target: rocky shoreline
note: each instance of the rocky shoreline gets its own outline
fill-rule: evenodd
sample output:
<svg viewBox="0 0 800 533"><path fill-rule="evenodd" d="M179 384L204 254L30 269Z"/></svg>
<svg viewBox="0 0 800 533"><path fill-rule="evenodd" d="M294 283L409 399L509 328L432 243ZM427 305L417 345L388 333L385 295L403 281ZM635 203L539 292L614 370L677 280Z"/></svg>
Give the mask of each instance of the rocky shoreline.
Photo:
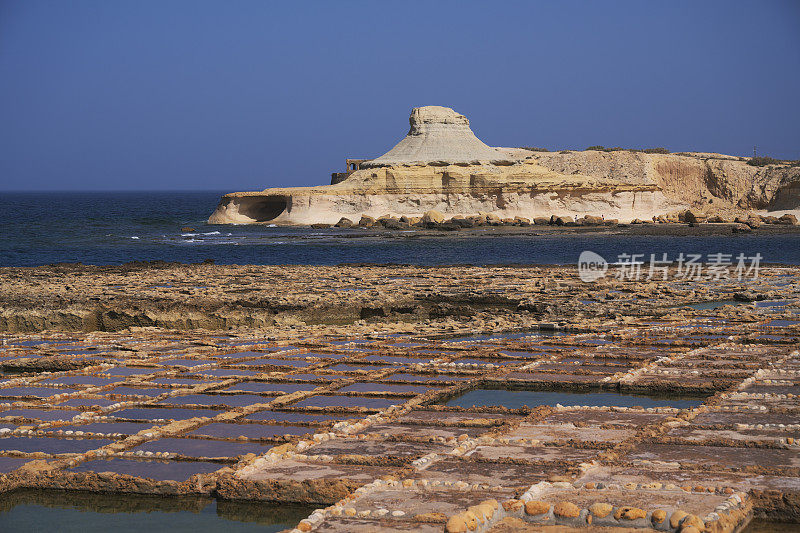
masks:
<svg viewBox="0 0 800 533"><path fill-rule="evenodd" d="M338 228L382 229L395 230L421 229L445 231L456 231L477 228L530 228L545 231L553 229L584 228L603 229L610 233L621 233L652 234L692 234L682 228L696 228L693 234L719 234L745 232L762 227L779 228L794 228L797 224L797 218L789 213L779 216L751 214L744 216L726 218L719 216L708 217L697 212L689 210L669 216L659 216L650 221L635 219L627 223L622 223L618 220L588 215L573 218L553 215L549 217L538 217L532 220L520 216L502 219L493 214L483 213L472 216L458 216L447 218L439 211L429 211L421 217L395 217L387 215L377 218L363 216L356 222L344 217L335 224L314 223L310 226L315 229Z"/></svg>
<svg viewBox="0 0 800 533"><path fill-rule="evenodd" d="M566 321L573 314L584 317L588 308L580 301L591 301L598 287L580 282L573 267L538 265L496 266L447 266L433 267L398 265L277 266L193 264L142 262L116 266L58 265L27 268L0 267L0 332L31 333L48 330L67 331L117 331L138 327L153 327L180 330L202 329L211 331L270 330L272 335L305 328L343 327L348 336L370 328L373 321L392 322L409 327L427 328L429 319L479 320L475 327L498 320L508 328L525 328L542 321ZM704 284L675 293L671 304L726 299L725 295L716 295ZM659 283L641 280L633 292L645 299L659 294ZM614 294L605 294L593 307L605 314L619 312ZM554 297L543 297L551 287L559 287L559 278L577 282L569 291ZM745 279L737 284L742 294L754 292ZM781 294L769 292L752 299L781 298Z"/></svg>

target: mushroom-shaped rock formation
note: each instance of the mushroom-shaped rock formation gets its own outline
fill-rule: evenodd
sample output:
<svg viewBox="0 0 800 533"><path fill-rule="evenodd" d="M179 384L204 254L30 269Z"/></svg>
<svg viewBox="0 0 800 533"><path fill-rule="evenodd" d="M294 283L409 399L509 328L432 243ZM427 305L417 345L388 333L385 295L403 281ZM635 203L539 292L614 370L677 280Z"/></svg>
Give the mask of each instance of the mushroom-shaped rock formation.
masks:
<svg viewBox="0 0 800 533"><path fill-rule="evenodd" d="M337 176L336 184L313 187L272 188L261 191L225 194L208 222L212 223L337 224L343 217L355 222L364 216L378 218L384 215L418 217L434 209L448 218L457 215L468 217L486 212L501 219L594 215L624 221L649 218L693 207L705 211L709 205L731 209L765 208L800 209L800 168L789 165L754 167L739 158L717 154L688 153L684 154L643 153L639 151L579 151L545 152L487 146L472 133L467 118L451 109L437 105L412 109L409 134L383 156L360 162L360 167Z"/></svg>
<svg viewBox="0 0 800 533"><path fill-rule="evenodd" d="M439 106L426 106L413 109L409 118L410 129L406 137L385 154L377 158L362 163L361 168L391 165L430 164L434 165L494 163L499 162L514 162L510 157L498 150L487 145L478 139L470 128L468 119L450 108Z"/></svg>

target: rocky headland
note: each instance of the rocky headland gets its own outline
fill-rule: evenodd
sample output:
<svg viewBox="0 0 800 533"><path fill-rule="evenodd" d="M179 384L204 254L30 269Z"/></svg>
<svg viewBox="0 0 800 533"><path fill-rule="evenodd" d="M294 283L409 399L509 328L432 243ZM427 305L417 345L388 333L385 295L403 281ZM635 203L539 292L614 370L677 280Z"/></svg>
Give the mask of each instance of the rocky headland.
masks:
<svg viewBox="0 0 800 533"><path fill-rule="evenodd" d="M776 218L800 209L800 166L778 162L755 167L750 159L711 153L667 153L614 149L550 152L519 148L492 148L482 142L472 132L467 118L446 107L429 106L412 109L409 134L386 154L357 164L359 170L349 171L340 182L325 186L277 188L225 194L209 219L209 223L313 225L369 225L381 219L404 226L451 221L458 226L511 223L562 223L586 217L586 224L614 221L701 222L765 221L753 212L778 212Z"/></svg>

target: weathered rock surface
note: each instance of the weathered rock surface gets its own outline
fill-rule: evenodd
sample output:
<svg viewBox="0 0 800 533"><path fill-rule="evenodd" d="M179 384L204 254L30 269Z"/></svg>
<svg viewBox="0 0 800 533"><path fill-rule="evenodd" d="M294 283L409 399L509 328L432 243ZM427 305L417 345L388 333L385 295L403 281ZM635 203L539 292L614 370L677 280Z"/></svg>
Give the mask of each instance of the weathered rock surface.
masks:
<svg viewBox="0 0 800 533"><path fill-rule="evenodd" d="M44 357L20 358L11 360L0 363L0 369L7 371L22 372L30 372L28 371L41 372L45 371L52 372L74 370L98 364L97 360L90 359L70 358L70 359L54 356L42 356Z"/></svg>
<svg viewBox="0 0 800 533"><path fill-rule="evenodd" d="M419 164L479 164L483 162L513 162L512 158L500 150L490 147L478 139L470 128L468 119L450 108L438 106L428 106L413 109L409 118L410 129L406 137L388 152L380 157L364 163L361 167L372 167L390 165Z"/></svg>
<svg viewBox="0 0 800 533"><path fill-rule="evenodd" d="M422 220L423 223L439 223L439 224L444 222L444 215L438 211L434 210L430 210L423 215Z"/></svg>

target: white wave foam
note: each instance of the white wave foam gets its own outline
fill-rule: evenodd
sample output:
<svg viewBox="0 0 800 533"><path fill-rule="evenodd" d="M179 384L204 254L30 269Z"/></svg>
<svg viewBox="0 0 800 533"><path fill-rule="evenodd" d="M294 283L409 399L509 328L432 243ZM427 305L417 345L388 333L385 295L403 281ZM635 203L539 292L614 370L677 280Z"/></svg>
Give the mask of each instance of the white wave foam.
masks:
<svg viewBox="0 0 800 533"><path fill-rule="evenodd" d="M218 235L222 234L218 231L214 231L212 232L202 233L202 235Z"/></svg>
<svg viewBox="0 0 800 533"><path fill-rule="evenodd" d="M135 240L139 240L139 237L137 236L131 236L130 238Z"/></svg>

